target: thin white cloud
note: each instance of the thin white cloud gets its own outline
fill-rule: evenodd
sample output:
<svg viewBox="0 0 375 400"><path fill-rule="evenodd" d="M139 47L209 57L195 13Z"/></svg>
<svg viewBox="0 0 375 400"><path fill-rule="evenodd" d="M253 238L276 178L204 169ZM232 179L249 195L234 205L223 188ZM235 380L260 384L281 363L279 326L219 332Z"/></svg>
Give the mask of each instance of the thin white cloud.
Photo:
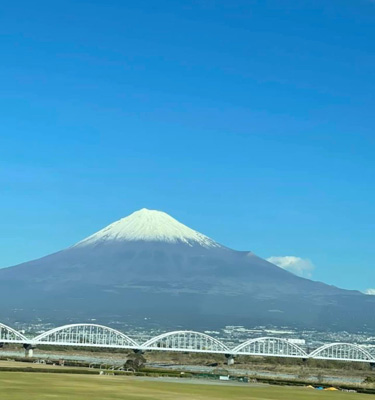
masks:
<svg viewBox="0 0 375 400"><path fill-rule="evenodd" d="M368 295L375 295L375 290L374 288L370 288L364 291L364 293Z"/></svg>
<svg viewBox="0 0 375 400"><path fill-rule="evenodd" d="M312 272L315 268L314 264L308 259L304 259L299 257L293 256L274 256L267 258L267 262L268 261L296 275L307 278L311 278Z"/></svg>

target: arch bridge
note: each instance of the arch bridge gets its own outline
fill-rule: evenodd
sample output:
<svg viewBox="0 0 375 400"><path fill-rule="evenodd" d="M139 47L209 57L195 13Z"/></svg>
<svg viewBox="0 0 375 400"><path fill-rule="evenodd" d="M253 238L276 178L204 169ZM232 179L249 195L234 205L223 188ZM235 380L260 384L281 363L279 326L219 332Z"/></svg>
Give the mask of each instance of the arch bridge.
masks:
<svg viewBox="0 0 375 400"><path fill-rule="evenodd" d="M301 348L297 345L291 342L286 339L277 338L273 337L260 337L262 338L251 339L241 344L233 349L233 353L237 355L271 356L279 357L300 358L304 359L309 357L307 353Z"/></svg>
<svg viewBox="0 0 375 400"><path fill-rule="evenodd" d="M114 329L105 326L94 324L72 324L56 328L48 331L32 339L32 345L40 345L44 344L60 346L98 347L109 348L119 348L138 349L140 345L123 333Z"/></svg>
<svg viewBox="0 0 375 400"><path fill-rule="evenodd" d="M146 342L141 346L143 350L167 350L183 352L192 351L190 352L205 353L216 353L227 354L231 352L228 347L218 340L206 334L193 331L175 331L162 334L151 339Z"/></svg>
<svg viewBox="0 0 375 400"><path fill-rule="evenodd" d="M24 344L27 339L25 336L12 328L4 324L0 323L0 342L1 344L6 343L17 343Z"/></svg>
<svg viewBox="0 0 375 400"><path fill-rule="evenodd" d="M144 342L140 342L117 330L102 325L92 324L74 324L66 325L49 330L35 337L27 337L14 329L0 322L0 348L5 344L22 344L30 356L33 348L39 345L64 346L127 349L137 351L167 351L222 354L230 358L242 355L273 357L280 357L358 362L364 362L375 364L375 356L359 345L347 343L333 343L324 345L308 353L301 347L285 338L269 337L263 337L248 340L238 346L231 348L219 340L207 334L198 332L185 330L169 332L156 336Z"/></svg>

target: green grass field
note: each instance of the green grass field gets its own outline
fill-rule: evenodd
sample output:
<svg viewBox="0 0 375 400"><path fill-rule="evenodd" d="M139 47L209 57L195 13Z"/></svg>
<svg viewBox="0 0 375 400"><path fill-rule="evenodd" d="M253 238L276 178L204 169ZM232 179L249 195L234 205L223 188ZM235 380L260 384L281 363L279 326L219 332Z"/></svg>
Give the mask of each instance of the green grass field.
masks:
<svg viewBox="0 0 375 400"><path fill-rule="evenodd" d="M128 377L99 376L59 374L4 372L0 372L0 400L22 400L60 399L79 400L83 399L98 400L124 399L129 400L183 400L187 399L208 400L233 399L240 400L244 399L251 400L293 400L336 399L357 400L375 398L375 396L352 393L313 391L309 389L271 386L231 386L223 384L206 384L174 383L151 381Z"/></svg>

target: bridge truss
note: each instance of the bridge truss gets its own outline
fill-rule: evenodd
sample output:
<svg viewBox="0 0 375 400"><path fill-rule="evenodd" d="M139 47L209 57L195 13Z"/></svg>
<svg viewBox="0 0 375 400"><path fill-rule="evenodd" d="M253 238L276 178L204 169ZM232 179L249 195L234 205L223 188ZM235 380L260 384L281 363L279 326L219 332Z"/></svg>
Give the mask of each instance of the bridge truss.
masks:
<svg viewBox="0 0 375 400"><path fill-rule="evenodd" d="M168 351L223 354L229 357L234 357L242 355L282 357L306 359L317 359L343 361L375 363L375 356L359 345L347 343L334 343L324 345L309 353L299 346L285 338L266 337L251 339L231 349L219 340L203 333L192 331L173 331L156 336L143 343L138 342L121 332L103 325L91 324L74 324L58 327L45 332L33 338L27 337L7 325L0 323L0 347L7 343L22 344L26 349L42 345L86 347L115 348L143 351Z"/></svg>
<svg viewBox="0 0 375 400"><path fill-rule="evenodd" d="M8 326L4 324L0 323L0 343L19 343L23 344L27 340L25 336Z"/></svg>
<svg viewBox="0 0 375 400"><path fill-rule="evenodd" d="M163 334L153 338L143 344L141 349L148 350L170 350L184 352L189 351L211 353L228 353L231 351L222 342L208 335L202 333L191 331L175 331Z"/></svg>
<svg viewBox="0 0 375 400"><path fill-rule="evenodd" d="M50 330L36 337L32 341L34 345L41 344L68 346L97 347L112 348L121 348L138 349L139 345L133 340L123 333L111 328L95 324L73 324L71 325L67 325Z"/></svg>
<svg viewBox="0 0 375 400"><path fill-rule="evenodd" d="M343 343L334 343L325 345L317 349L310 354L310 357L316 359L328 359L340 361L355 361L370 362L374 362L374 357L366 350L355 344Z"/></svg>
<svg viewBox="0 0 375 400"><path fill-rule="evenodd" d="M239 355L270 356L282 357L297 358L309 358L306 352L298 346L296 344L292 343L286 339L277 338L273 337L263 337L261 338L251 339L233 349L233 353Z"/></svg>

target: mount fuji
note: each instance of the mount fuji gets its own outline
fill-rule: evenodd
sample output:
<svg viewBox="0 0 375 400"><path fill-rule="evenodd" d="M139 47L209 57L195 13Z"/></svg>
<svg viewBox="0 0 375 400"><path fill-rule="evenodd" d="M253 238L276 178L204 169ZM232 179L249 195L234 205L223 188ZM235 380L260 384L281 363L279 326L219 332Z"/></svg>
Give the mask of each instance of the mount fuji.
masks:
<svg viewBox="0 0 375 400"><path fill-rule="evenodd" d="M74 321L94 318L99 321L118 320L134 322L146 319L170 326L183 326L189 328L213 328L225 325L291 325L305 327L345 329L358 329L375 327L375 298L356 291L345 290L296 276L272 264L250 252L233 250L188 227L161 211L142 209L110 225L66 249L39 259L0 270L0 318L29 320L37 318Z"/></svg>

